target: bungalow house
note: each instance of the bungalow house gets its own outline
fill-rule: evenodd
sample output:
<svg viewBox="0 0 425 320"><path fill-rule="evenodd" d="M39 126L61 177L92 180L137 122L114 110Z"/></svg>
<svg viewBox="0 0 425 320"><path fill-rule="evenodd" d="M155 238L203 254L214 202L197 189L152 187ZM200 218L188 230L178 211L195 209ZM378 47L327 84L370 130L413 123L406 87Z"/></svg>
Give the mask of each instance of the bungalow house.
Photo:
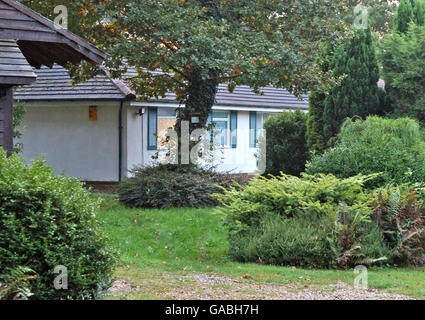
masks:
<svg viewBox="0 0 425 320"><path fill-rule="evenodd" d="M164 98L139 103L130 89L121 81L112 80L105 74L73 87L68 73L62 66L54 65L52 69L44 67L36 71L37 82L16 89L14 99L25 104L26 113L23 125L24 133L21 140L24 158L29 162L39 156L47 158L47 163L55 168L58 173L80 178L85 181L106 183L117 182L129 175L129 171L136 166L153 164L155 155L164 148L163 143L166 129L174 125L176 118L176 110L181 107L171 93ZM300 109L308 111L308 104L306 100L301 101L285 90L268 87L263 89L264 95L255 95L250 88L242 86L229 93L225 86L220 86L211 119L216 123L214 140L220 147L221 156L217 169L221 171L231 171L235 173L254 173L257 168L257 148L255 135L249 133L260 131L268 116L288 110Z"/></svg>

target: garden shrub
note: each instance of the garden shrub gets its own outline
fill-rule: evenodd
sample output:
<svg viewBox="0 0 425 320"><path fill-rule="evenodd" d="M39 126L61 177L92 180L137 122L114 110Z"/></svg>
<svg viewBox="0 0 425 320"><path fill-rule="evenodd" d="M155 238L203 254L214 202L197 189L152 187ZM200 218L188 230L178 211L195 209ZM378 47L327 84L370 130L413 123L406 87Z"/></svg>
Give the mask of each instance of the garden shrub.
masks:
<svg viewBox="0 0 425 320"><path fill-rule="evenodd" d="M425 81L425 61L423 54L425 43L425 26L419 26L410 22L406 35L394 32L387 35L381 41L380 59L382 63L382 75L385 82L385 88L393 108L393 113L395 117L410 117L418 120L423 125L425 125Z"/></svg>
<svg viewBox="0 0 425 320"><path fill-rule="evenodd" d="M378 175L358 176L345 179L339 179L332 175L322 175L314 176L303 174L301 178L285 175L270 178L258 177L245 186L225 190L223 194L216 195L222 205L220 211L225 215L225 224L229 230L231 255L237 260L246 261L260 261L281 265L295 265L305 267L347 267L362 263L370 263L385 257L379 256L383 252L380 237L365 239L366 229L371 222L372 206L373 197L364 191L363 184ZM363 248L367 243L371 248ZM376 240L373 244L370 240ZM367 251L369 256L364 255Z"/></svg>
<svg viewBox="0 0 425 320"><path fill-rule="evenodd" d="M218 204L217 200L213 195L221 190L218 186L228 187L234 184L235 179L242 183L243 180L228 174L222 174L197 168L194 166L190 166L165 164L151 167L144 167L138 168L132 171L133 177L126 179L120 184L119 191L120 202L129 207L148 208L194 207L201 207L214 206Z"/></svg>
<svg viewBox="0 0 425 320"><path fill-rule="evenodd" d="M284 112L275 116L269 117L264 126L267 133L266 158L266 174L279 175L281 171L284 173L298 176L300 173L305 171L305 166L309 156L306 140L306 130L307 114L299 110L292 112Z"/></svg>
<svg viewBox="0 0 425 320"><path fill-rule="evenodd" d="M423 189L419 189L415 186L410 186L404 185L399 187L388 187L377 191L377 195L374 207L372 218L380 227L384 241L391 251L390 263L404 266L409 265L425 265L425 204L423 196Z"/></svg>
<svg viewBox="0 0 425 320"><path fill-rule="evenodd" d="M21 265L34 271L38 276L29 283L29 289L33 294L32 299L93 299L101 297L110 284L111 275L114 268L114 257L100 228L95 216L98 204L94 197L82 187L82 183L75 179L56 176L53 170L40 160L36 160L32 165L27 165L18 155L7 158L4 151L0 151L0 274L11 274ZM68 270L68 290L54 290L54 280L58 275L53 272L56 266L65 266Z"/></svg>
<svg viewBox="0 0 425 320"><path fill-rule="evenodd" d="M298 266L308 268L314 268L333 267L337 258L331 249L327 237L330 225L327 218L319 218L311 217L311 220L299 216L289 219L279 216L274 216L267 219L258 226L253 226L249 232L241 234L237 234L232 237L230 252L230 256L237 261L246 262L255 262L265 264L292 266Z"/></svg>
<svg viewBox="0 0 425 320"><path fill-rule="evenodd" d="M374 116L363 120L358 119L354 121L347 120L342 127L336 146L320 155L315 156L307 166L308 174L327 173L333 174L340 178L346 178L360 174L366 175L378 172L382 173L378 178L368 181L366 187L372 189L390 184L412 183L425 181L425 141L424 136L417 122L408 118L392 119L385 119Z"/></svg>

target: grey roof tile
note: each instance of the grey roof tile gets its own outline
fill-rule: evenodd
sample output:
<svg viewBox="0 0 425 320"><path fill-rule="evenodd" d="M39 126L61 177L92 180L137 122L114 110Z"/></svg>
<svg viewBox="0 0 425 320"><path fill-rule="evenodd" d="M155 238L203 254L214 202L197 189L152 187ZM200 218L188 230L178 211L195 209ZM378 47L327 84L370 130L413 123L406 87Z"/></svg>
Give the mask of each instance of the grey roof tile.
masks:
<svg viewBox="0 0 425 320"><path fill-rule="evenodd" d="M34 82L36 79L36 75L31 67L28 63L18 46L16 40L0 40L0 77L4 80L6 84L18 84Z"/></svg>
<svg viewBox="0 0 425 320"><path fill-rule="evenodd" d="M84 83L80 83L75 86L72 85L71 78L66 69L58 65L54 65L52 69L45 67L35 70L37 77L37 81L31 85L16 88L14 96L15 100L28 101L64 100L113 100L126 98L125 96L114 84L107 76L100 75Z"/></svg>
<svg viewBox="0 0 425 320"><path fill-rule="evenodd" d="M122 90L122 86L117 86L111 79L106 76L99 76L84 83L81 83L74 87L71 84L71 79L67 71L60 66L56 65L51 69L44 67L35 71L37 75L37 82L29 86L17 88L15 94L15 99L25 101L60 100L123 99L131 90ZM279 89L271 87L262 88L262 95L255 94L252 89L247 86L240 86L236 87L233 93L228 92L227 85L223 84L219 88L216 98L216 105L223 106L272 108L283 109L296 109L294 108L308 109L308 103L307 96L302 96L303 100L299 100L295 96L284 89ZM165 98L153 99L152 102L172 103L176 103L176 96L172 93L168 93ZM135 70L129 70L128 76L135 75Z"/></svg>

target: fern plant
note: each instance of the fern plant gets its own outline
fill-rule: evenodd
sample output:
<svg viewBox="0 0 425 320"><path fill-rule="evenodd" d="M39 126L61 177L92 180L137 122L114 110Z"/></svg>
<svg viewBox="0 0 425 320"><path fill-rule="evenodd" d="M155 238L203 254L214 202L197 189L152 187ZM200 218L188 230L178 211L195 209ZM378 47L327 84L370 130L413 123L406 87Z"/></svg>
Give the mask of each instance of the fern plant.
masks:
<svg viewBox="0 0 425 320"><path fill-rule="evenodd" d="M33 270L27 267L20 266L12 270L6 274L0 275L0 300L28 300L33 294L30 288L30 282L36 279L38 275L35 275Z"/></svg>
<svg viewBox="0 0 425 320"><path fill-rule="evenodd" d="M421 265L425 264L425 203L423 199L420 195L420 187L414 186L403 185L398 187L389 186L378 191L374 208L372 218L379 226L382 231L384 241L391 250L391 261L396 264L403 265Z"/></svg>

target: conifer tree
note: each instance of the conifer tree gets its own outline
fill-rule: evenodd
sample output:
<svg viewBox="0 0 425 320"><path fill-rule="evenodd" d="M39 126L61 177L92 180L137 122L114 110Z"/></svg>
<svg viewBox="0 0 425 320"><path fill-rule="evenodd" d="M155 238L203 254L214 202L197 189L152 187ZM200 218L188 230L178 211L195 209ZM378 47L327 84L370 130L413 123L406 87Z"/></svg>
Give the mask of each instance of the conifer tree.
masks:
<svg viewBox="0 0 425 320"><path fill-rule="evenodd" d="M394 20L394 29L396 32L405 34L408 31L409 23L413 22L414 23L421 26L425 24L425 0L401 0L396 12Z"/></svg>
<svg viewBox="0 0 425 320"><path fill-rule="evenodd" d="M323 92L317 91L313 91L309 96L309 112L307 118L306 140L308 149L311 152L315 153L319 153L323 152L326 148L326 143L323 132L323 121L324 101L326 96Z"/></svg>
<svg viewBox="0 0 425 320"><path fill-rule="evenodd" d="M425 23L425 0L415 0L413 9L414 17L414 22L418 25L423 26Z"/></svg>
<svg viewBox="0 0 425 320"><path fill-rule="evenodd" d="M337 48L333 57L330 67L338 77L343 76L341 84L331 89L324 102L323 125L325 140L328 141L338 133L341 125L346 118L357 116L363 118L372 115L380 113L380 98L379 89L377 84L379 80L379 70L375 51L375 47L370 29L357 30L356 36L346 43Z"/></svg>
<svg viewBox="0 0 425 320"><path fill-rule="evenodd" d="M401 0L395 15L394 26L395 30L400 33L404 33L408 30L408 26L411 21L412 21L413 15L413 9L412 0Z"/></svg>

